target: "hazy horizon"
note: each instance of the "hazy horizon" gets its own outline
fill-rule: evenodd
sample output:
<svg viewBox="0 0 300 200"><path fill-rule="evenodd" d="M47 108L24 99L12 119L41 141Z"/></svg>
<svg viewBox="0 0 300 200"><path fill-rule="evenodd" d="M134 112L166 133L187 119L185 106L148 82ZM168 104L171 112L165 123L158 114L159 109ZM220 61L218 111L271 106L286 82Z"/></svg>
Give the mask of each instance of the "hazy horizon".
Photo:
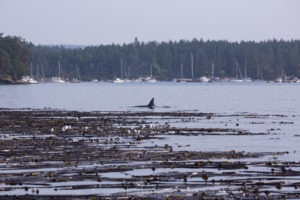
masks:
<svg viewBox="0 0 300 200"><path fill-rule="evenodd" d="M294 0L275 0L271 1L265 0L193 0L188 1L178 0L151 1L141 0L130 0L126 1L118 0L107 1L103 0L88 0L84 1L76 0L29 0L25 1L11 0L0 0L0 34L19 36L36 45L70 45L89 46L132 43L136 37L142 42L156 41L161 42L199 39L208 40L225 40L233 42L248 41L286 40L300 40L300 14L298 10L300 6L300 1Z"/></svg>
<svg viewBox="0 0 300 200"><path fill-rule="evenodd" d="M98 44L90 44L85 45L81 44L35 44L33 45L48 46L70 46L71 48L76 47L80 48L81 47L93 46L106 45L117 45L130 44L134 42L134 38L132 41L121 43L116 43ZM272 40L281 41L299 41L300 39L291 39L287 40L283 39L275 39L277 38L262 40L257 41L253 40L243 40L237 41L221 40L209 40L211 39L203 40L205 39L199 38L193 38L198 40L202 40L201 39L205 42L210 41L227 41L232 43L249 42L254 42L258 43L261 42L274 41ZM152 40L154 41L145 41L137 40L141 43L144 42L142 43L156 42L161 43L163 42L168 43L169 41L174 42L178 42L182 40L187 41L192 41L193 39L187 40L181 39L177 40L159 41ZM24 38L22 39L24 39L28 42L31 42Z"/></svg>

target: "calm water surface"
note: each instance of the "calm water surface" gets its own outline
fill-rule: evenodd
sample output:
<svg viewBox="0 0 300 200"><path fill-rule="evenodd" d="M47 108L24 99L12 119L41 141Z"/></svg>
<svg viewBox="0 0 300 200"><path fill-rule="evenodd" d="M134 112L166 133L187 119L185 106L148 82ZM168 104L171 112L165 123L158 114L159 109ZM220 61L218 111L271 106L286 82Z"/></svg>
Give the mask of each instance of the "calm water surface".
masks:
<svg viewBox="0 0 300 200"><path fill-rule="evenodd" d="M160 106L170 106L170 108L158 108L154 111L196 110L202 112L229 113L243 112L275 114L300 114L300 84L287 84L253 83L244 84L222 83L206 84L202 83L128 83L124 84L102 83L84 83L74 84L70 83L60 84L50 84L22 85L0 85L0 107L13 108L42 108L47 107L61 109L87 111L95 110L102 111L111 111L138 110L132 106L139 105L148 104L151 98L155 97L155 103Z"/></svg>

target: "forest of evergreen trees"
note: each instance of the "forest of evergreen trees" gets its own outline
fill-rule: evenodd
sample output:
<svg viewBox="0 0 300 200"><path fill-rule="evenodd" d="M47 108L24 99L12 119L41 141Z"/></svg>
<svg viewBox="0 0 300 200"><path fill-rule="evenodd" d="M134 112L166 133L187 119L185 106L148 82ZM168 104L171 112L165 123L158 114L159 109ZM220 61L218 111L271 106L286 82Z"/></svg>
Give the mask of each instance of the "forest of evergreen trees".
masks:
<svg viewBox="0 0 300 200"><path fill-rule="evenodd" d="M31 53L30 52L30 44L26 42L21 38L13 36L9 36L3 37L3 34L0 33L0 80L16 80L21 79L24 74L28 74L29 72L29 65Z"/></svg>
<svg viewBox="0 0 300 200"><path fill-rule="evenodd" d="M46 77L56 76L58 73L58 62L60 62L64 76L70 80L76 76L76 69L78 67L82 80L100 79L105 80L120 76L121 71L120 66L121 60L125 69L124 77L131 78L135 78L149 75L151 64L154 77L161 80L168 80L181 77L181 65L183 65L183 76L187 78L191 78L191 55L193 53L194 77L210 76L212 63L214 63L215 76L224 77L234 77L236 72L235 67L236 63L238 63L243 74L246 67L248 77L255 79L260 78L267 80L274 79L283 74L290 76L300 77L300 40L285 41L280 40L271 40L259 42L247 41L238 42L220 41L205 41L195 39L191 41L182 40L177 42L141 42L136 38L132 43L120 45L116 44L93 46L72 49L61 46L38 46L30 45L20 38L14 37L1 37L0 52L0 71L1 77L10 76L15 79L22 75L30 72L30 60L33 65L33 73L44 71Z"/></svg>
<svg viewBox="0 0 300 200"><path fill-rule="evenodd" d="M33 46L31 50L34 66L40 65L44 65L46 76L55 76L58 72L58 60L60 62L66 77L71 78L75 76L77 66L83 79L90 80L95 78L102 79L111 79L115 77L120 77L120 61L121 59L129 78L136 78L142 76L148 76L150 72L150 65L153 65L153 76L161 80L169 80L181 77L181 63L183 66L183 75L187 78L191 77L191 53L193 54L194 68L194 77L206 76L210 76L212 63L214 63L215 69L215 75L221 77L234 77L236 61L243 72L246 64L247 76L256 79L259 71L264 79L274 79L283 74L300 77L300 41L281 41L273 40L261 42L241 42L215 41L207 41L199 40L172 42L153 42L143 43L135 39L134 43L119 45L109 45L91 46L79 49L70 49L58 47Z"/></svg>

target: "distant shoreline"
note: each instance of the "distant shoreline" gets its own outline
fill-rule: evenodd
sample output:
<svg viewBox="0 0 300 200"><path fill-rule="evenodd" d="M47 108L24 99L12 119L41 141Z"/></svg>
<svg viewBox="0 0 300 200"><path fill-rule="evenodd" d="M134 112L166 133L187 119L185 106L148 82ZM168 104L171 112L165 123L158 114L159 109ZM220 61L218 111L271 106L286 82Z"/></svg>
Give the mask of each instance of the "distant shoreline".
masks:
<svg viewBox="0 0 300 200"><path fill-rule="evenodd" d="M0 85L17 85L24 84L28 84L30 83L20 80L13 81L11 80L1 80L0 78Z"/></svg>

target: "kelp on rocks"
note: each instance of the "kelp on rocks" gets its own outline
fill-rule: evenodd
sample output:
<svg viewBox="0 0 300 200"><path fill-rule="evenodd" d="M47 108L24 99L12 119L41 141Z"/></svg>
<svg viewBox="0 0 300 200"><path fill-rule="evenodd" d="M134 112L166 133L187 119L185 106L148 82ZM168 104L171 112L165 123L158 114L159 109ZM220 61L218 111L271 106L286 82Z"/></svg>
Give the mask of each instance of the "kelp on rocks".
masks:
<svg viewBox="0 0 300 200"><path fill-rule="evenodd" d="M268 135L269 133L254 133L238 128L225 128L189 127L181 125L213 120L225 116L210 113L174 112L87 112L48 110L15 110L1 109L0 117L0 195L13 199L15 195L25 198L65 198L74 197L101 198L164 199L175 199L182 198L186 199L245 198L249 199L256 198L266 199L279 198L289 199L299 198L300 176L300 163L296 161L290 162L263 160L263 158L279 156L290 152L269 152L219 151L197 151L186 148L179 150L170 144L160 145L155 143L168 137L179 136L185 137L194 136L218 136L222 137L231 136L241 137L246 136ZM238 117L254 119L268 118L267 115L242 114ZM226 116L234 119L237 115ZM151 140L151 145L144 143ZM283 118L286 116L271 116Z"/></svg>

